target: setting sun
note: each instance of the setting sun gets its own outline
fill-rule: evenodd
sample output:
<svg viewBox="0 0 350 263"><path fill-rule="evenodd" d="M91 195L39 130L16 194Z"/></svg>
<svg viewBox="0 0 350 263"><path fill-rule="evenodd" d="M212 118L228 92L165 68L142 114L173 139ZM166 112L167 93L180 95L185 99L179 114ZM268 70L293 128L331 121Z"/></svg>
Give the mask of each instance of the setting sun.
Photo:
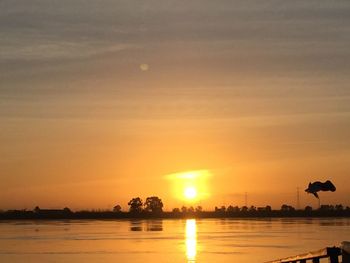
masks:
<svg viewBox="0 0 350 263"><path fill-rule="evenodd" d="M194 187L186 187L184 191L184 195L186 199L192 199L196 198L197 194L197 189Z"/></svg>
<svg viewBox="0 0 350 263"><path fill-rule="evenodd" d="M209 183L208 182L210 176L211 178L211 171L204 169L202 170L197 170L181 172L176 173L167 175L167 178L170 180L173 193L173 196L177 199L187 203L188 202L192 203L194 202L206 200L210 195Z"/></svg>

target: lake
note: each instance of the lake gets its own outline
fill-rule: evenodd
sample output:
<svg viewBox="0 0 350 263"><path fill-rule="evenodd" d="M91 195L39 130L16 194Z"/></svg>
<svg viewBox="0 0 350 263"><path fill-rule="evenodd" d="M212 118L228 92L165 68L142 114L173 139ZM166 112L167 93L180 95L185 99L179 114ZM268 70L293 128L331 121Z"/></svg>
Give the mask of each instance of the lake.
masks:
<svg viewBox="0 0 350 263"><path fill-rule="evenodd" d="M350 218L289 218L275 219L217 219L157 220L121 220L27 221L0 221L0 262L66 262L161 262L261 262L323 248L323 247L337 245L342 241L350 240Z"/></svg>

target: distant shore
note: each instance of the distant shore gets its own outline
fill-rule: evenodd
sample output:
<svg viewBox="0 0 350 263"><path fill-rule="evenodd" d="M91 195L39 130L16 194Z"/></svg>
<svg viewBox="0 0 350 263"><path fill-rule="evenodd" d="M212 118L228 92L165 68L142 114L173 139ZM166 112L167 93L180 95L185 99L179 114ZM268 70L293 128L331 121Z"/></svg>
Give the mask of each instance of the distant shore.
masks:
<svg viewBox="0 0 350 263"><path fill-rule="evenodd" d="M51 220L63 219L70 220L93 219L175 219L198 218L198 219L205 218L290 218L294 217L305 218L339 217L350 217L350 210L332 211L324 211L320 210L306 211L302 210L288 211L275 210L269 211L225 212L208 211L179 213L169 212L162 212L158 213L144 212L139 213L123 212L101 211L79 211L75 212L60 210L50 210L39 212L20 210L13 210L0 213L0 220Z"/></svg>

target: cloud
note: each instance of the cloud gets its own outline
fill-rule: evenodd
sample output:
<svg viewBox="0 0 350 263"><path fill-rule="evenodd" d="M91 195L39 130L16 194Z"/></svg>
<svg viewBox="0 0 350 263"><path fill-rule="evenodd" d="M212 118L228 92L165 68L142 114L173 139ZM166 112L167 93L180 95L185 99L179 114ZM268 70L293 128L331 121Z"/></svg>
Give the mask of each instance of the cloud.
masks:
<svg viewBox="0 0 350 263"><path fill-rule="evenodd" d="M109 53L114 53L135 47L131 45L121 44L115 44L109 46L103 43L70 42L66 41L47 41L45 42L33 42L26 45L18 46L3 46L0 52L0 60L40 60L75 59L89 57Z"/></svg>

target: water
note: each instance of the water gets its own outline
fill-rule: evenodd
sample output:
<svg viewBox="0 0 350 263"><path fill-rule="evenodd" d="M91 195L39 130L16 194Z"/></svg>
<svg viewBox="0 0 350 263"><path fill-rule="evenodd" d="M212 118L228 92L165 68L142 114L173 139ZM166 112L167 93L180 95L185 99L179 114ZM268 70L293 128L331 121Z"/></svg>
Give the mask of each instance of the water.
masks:
<svg viewBox="0 0 350 263"><path fill-rule="evenodd" d="M350 218L314 219L289 219L195 219L184 220L113 220L99 221L95 220L73 221L14 221L0 222L0 262L87 262L176 262L261 262L314 250L318 250L323 247L337 245L342 241L350 239Z"/></svg>

